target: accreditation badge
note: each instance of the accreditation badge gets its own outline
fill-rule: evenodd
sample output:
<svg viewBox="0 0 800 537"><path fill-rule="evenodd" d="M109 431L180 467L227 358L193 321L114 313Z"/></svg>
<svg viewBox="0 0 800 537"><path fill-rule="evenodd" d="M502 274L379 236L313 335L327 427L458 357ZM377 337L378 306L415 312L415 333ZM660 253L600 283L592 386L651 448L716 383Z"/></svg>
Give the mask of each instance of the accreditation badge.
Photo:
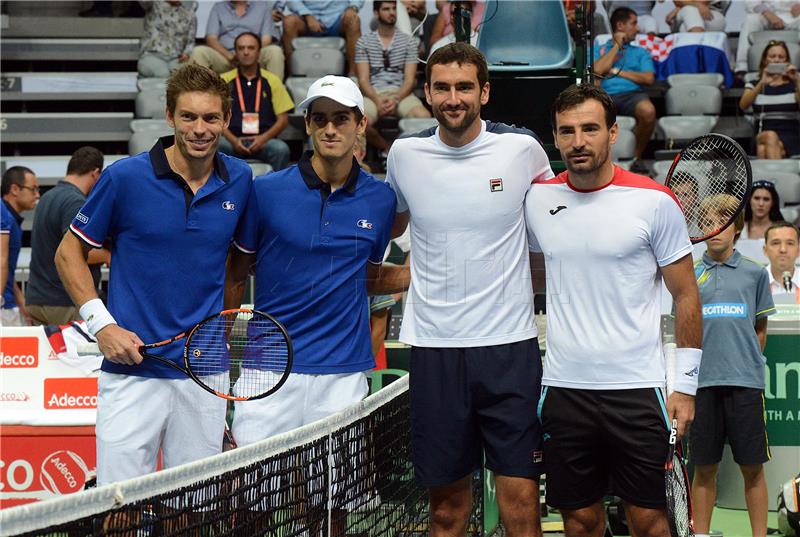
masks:
<svg viewBox="0 0 800 537"><path fill-rule="evenodd" d="M259 113L245 112L242 115L242 134L259 134Z"/></svg>

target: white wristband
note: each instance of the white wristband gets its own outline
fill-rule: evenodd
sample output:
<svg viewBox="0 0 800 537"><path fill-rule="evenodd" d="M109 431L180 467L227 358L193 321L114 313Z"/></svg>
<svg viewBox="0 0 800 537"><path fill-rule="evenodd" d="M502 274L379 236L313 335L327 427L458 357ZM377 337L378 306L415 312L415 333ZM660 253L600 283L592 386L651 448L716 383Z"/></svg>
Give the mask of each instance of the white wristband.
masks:
<svg viewBox="0 0 800 537"><path fill-rule="evenodd" d="M87 324L87 329L92 336L95 336L101 329L110 324L117 324L115 320L103 303L101 299L97 298L89 301L81 306L79 312L81 316Z"/></svg>
<svg viewBox="0 0 800 537"><path fill-rule="evenodd" d="M674 390L686 394L694 396L696 394L702 354L702 350L693 348L677 348L675 351L676 363L676 367L674 383Z"/></svg>

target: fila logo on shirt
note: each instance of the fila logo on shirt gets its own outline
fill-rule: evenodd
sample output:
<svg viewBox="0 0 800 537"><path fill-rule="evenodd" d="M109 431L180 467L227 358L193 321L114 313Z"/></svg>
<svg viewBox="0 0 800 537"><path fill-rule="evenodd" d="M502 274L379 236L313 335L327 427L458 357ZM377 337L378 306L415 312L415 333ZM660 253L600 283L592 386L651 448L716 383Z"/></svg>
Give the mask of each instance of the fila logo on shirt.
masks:
<svg viewBox="0 0 800 537"><path fill-rule="evenodd" d="M366 219L361 219L357 221L357 227L364 229L373 229L373 224Z"/></svg>
<svg viewBox="0 0 800 537"><path fill-rule="evenodd" d="M498 192L503 191L503 182L502 178L491 178L493 179L489 179L490 191L493 192Z"/></svg>
<svg viewBox="0 0 800 537"><path fill-rule="evenodd" d="M236 207L234 203L229 200L227 200L222 203L222 208L227 211L234 211Z"/></svg>

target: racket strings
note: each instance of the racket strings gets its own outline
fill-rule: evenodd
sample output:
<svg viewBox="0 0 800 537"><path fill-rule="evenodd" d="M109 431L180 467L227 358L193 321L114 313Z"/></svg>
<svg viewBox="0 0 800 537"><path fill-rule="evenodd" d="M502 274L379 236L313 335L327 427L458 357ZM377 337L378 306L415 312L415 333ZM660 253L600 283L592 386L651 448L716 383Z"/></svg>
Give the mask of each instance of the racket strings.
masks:
<svg viewBox="0 0 800 537"><path fill-rule="evenodd" d="M739 212L748 195L749 183L749 170L746 155L734 141L718 136L710 136L697 139L682 152L671 173L668 185L680 203L685 215L689 234L695 242L714 235L729 224Z"/></svg>
<svg viewBox="0 0 800 537"><path fill-rule="evenodd" d="M689 483L683 460L677 451L673 453L671 462L665 474L666 484L666 496L667 512L671 533L675 537L688 537L694 534L692 523L691 507L689 501Z"/></svg>
<svg viewBox="0 0 800 537"><path fill-rule="evenodd" d="M243 398L252 398L266 394L276 387L286 371L289 358L289 348L283 331L272 319L257 312L236 310L222 313L198 326L189 337L186 347L187 366L199 380L216 392Z"/></svg>

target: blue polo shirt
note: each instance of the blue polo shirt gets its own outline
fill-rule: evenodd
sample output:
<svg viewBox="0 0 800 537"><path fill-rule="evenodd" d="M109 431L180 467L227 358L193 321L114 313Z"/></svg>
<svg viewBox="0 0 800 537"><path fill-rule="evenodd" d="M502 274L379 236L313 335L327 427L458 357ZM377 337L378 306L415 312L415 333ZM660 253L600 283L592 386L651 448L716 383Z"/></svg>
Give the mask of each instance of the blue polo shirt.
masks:
<svg viewBox="0 0 800 537"><path fill-rule="evenodd" d="M630 44L626 44L618 53L614 61L613 66L625 71L644 72L655 72L655 67L650 53L644 48ZM643 91L640 85L628 79L618 76L611 76L602 80L601 86L608 94L612 95L622 93ZM604 45L595 49L594 61L607 54L613 45L613 40L609 39Z"/></svg>
<svg viewBox="0 0 800 537"><path fill-rule="evenodd" d="M329 186L314 173L308 152L298 164L284 170L256 178L242 224L236 234L235 245L245 253L257 253L255 308L271 314L285 325L293 342L294 354L293 371L299 373L328 374L364 371L374 367L370 339L368 302L365 282L368 263L381 264L389 240L396 207L396 196L389 186L361 170L354 158L350 175L344 186L331 193Z"/></svg>
<svg viewBox="0 0 800 537"><path fill-rule="evenodd" d="M0 217L0 234L9 235L8 268L8 274L3 291L3 309L11 309L18 306L13 290L15 279L15 272L17 265L19 255L22 245L22 231L21 226L23 219L4 199L0 205L1 216Z"/></svg>
<svg viewBox="0 0 800 537"><path fill-rule="evenodd" d="M765 358L762 353L755 328L756 321L776 312L769 284L769 276L762 265L734 251L733 255L722 263L712 260L707 253L695 265L695 273L702 301L703 326L703 353L698 382L698 387L721 386L734 386L765 389Z"/></svg>
<svg viewBox="0 0 800 537"><path fill-rule="evenodd" d="M104 170L98 183L70 226L72 232L91 247L100 247L107 238L111 239L112 258L107 308L120 326L134 332L146 343L157 342L174 336L222 309L226 259L233 236L250 193L252 173L246 162L217 152L213 171L205 185L194 195L184 179L170 168L164 149L174 144L173 136L159 140L149 152L118 161ZM102 371L149 377L180 378L180 373L154 360L145 360L138 366L127 366L103 360ZM182 363L183 340L159 349L158 354Z"/></svg>

